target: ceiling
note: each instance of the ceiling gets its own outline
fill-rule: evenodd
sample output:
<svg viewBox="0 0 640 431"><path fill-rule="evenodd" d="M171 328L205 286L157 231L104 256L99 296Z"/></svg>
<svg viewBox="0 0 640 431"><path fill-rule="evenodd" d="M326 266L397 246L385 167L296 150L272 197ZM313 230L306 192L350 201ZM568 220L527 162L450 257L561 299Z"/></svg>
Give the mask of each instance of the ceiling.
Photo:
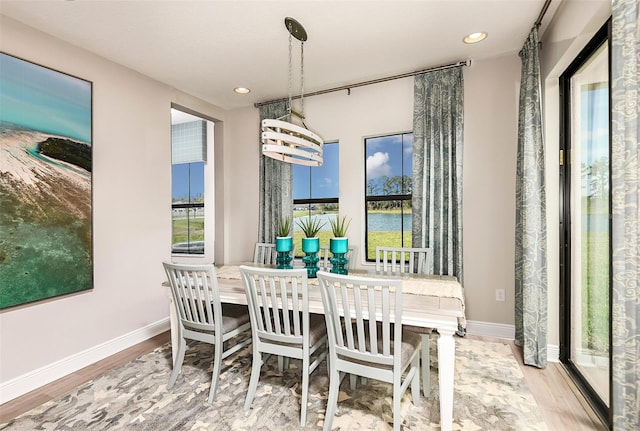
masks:
<svg viewBox="0 0 640 431"><path fill-rule="evenodd" d="M303 25L309 35L304 47L304 89L306 93L446 64L461 60L476 60L514 53L520 50L531 28L542 10L545 0L470 0L376 1L358 0L320 1L316 0L278 1L210 0L134 1L79 0L15 1L1 0L0 13L200 98L225 109L239 108L288 95L288 32L284 24L284 17L293 17ZM300 93L300 42L293 40L293 94ZM489 32L486 40L474 45L463 44L464 35L478 31ZM544 17L541 32L559 5L555 0ZM251 88L251 93L244 95L235 94L233 89L240 86Z"/></svg>

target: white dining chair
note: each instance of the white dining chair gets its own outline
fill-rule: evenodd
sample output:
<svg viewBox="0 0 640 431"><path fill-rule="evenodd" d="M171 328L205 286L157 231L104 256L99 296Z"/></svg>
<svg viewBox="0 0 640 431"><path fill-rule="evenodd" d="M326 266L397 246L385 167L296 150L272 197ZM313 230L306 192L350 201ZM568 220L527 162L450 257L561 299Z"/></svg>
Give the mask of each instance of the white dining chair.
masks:
<svg viewBox="0 0 640 431"><path fill-rule="evenodd" d="M247 332L250 328L250 319L247 307L242 305L228 304L221 304L215 268L212 264L197 265L191 264L175 264L164 262L163 265L170 284L173 302L178 320L178 334L179 346L167 388L172 388L181 370L187 346L187 339L208 343L214 346L212 379L209 393L208 402L212 403L216 393L221 368L222 360L251 343L251 337ZM247 335L245 339L240 339L232 346L228 341L243 334Z"/></svg>
<svg viewBox="0 0 640 431"><path fill-rule="evenodd" d="M275 249L275 243L264 243L257 242L255 245L253 259L253 263L266 264L275 264L276 262L277 253Z"/></svg>
<svg viewBox="0 0 640 431"><path fill-rule="evenodd" d="M433 256L431 248L412 248L376 246L376 271L424 274L428 274L432 272L433 264Z"/></svg>
<svg viewBox="0 0 640 431"><path fill-rule="evenodd" d="M414 406L420 406L420 385L419 358L421 338L417 333L403 330L402 319L402 281L398 279L381 279L334 274L319 270L317 277L320 283L321 293L325 315L329 348L329 393L323 431L329 431L336 411L339 388L341 381L346 374L352 374L393 384L392 406L393 416L393 430L399 431L401 421L400 414L401 397L410 385Z"/></svg>
<svg viewBox="0 0 640 431"><path fill-rule="evenodd" d="M326 342L327 338L323 315L309 314L308 301L307 271L303 268L297 269L274 269L258 268L242 265L240 271L245 289L250 314L253 343L253 361L249 386L244 406L245 411L249 409L255 396L262 366L268 355L277 355L302 360L301 406L300 423L303 428L306 424L306 418L309 382L309 376L327 356Z"/></svg>
<svg viewBox="0 0 640 431"><path fill-rule="evenodd" d="M319 255L319 268L329 271L332 266L330 260L332 256L329 246L325 245L321 245ZM348 246L348 252L344 255L348 260L347 269L355 269L356 262L357 256L357 246Z"/></svg>
<svg viewBox="0 0 640 431"><path fill-rule="evenodd" d="M433 271L433 251L429 248L409 248L376 246L376 271L382 272L426 274L431 274ZM421 358L423 394L428 398L430 394L430 338L433 333L433 329L418 327L410 327L415 332L422 334L422 349Z"/></svg>
<svg viewBox="0 0 640 431"><path fill-rule="evenodd" d="M256 242L254 248L253 263L259 264L276 265L277 253L275 243L264 243ZM291 254L292 257L295 257L296 248L294 244Z"/></svg>

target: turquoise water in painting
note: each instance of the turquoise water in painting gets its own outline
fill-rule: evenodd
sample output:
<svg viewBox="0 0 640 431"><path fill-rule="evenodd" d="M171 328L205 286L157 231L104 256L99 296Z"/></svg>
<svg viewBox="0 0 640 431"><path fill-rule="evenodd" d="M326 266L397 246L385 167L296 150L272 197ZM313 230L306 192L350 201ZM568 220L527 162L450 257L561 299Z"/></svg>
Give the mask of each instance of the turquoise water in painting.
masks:
<svg viewBox="0 0 640 431"><path fill-rule="evenodd" d="M92 278L91 257L81 234L82 227L80 223L64 226L37 226L26 224L8 224L0 212L0 257L0 266L0 308L4 308L92 288ZM17 243L8 243L16 238L20 238Z"/></svg>
<svg viewBox="0 0 640 431"><path fill-rule="evenodd" d="M16 124L30 129L71 138L91 145L91 129L92 125L91 110L92 87L90 82L28 62L0 52L0 107L0 121Z"/></svg>

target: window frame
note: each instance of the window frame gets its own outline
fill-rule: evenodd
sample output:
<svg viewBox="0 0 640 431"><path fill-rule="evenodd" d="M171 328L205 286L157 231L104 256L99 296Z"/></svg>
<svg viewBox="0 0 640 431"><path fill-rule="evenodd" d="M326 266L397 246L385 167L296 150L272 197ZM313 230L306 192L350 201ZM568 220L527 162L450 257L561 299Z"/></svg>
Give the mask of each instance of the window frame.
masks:
<svg viewBox="0 0 640 431"><path fill-rule="evenodd" d="M369 245L370 241L369 234L369 202L394 201L401 201L400 228L401 247L411 247L411 244L405 245L404 235L405 229L404 214L404 202L412 203L412 186L408 193L400 194L395 193L386 195L368 195L367 154L367 141L371 139L384 138L398 136L402 137L400 145L404 146L404 140L406 135L411 135L413 141L413 131L406 131L404 132L391 133L385 134L368 136L363 139L364 159L364 241L365 245L364 249L364 253L365 262L375 262L375 255L369 258ZM405 178L404 157L401 157L402 161L402 173L401 177ZM385 245L397 247L399 244L377 244L380 245ZM413 179L413 171L411 171L410 179ZM400 186L404 185L404 181L402 181ZM413 155L411 160L413 161Z"/></svg>
<svg viewBox="0 0 640 431"><path fill-rule="evenodd" d="M308 215L311 216L311 205L331 204L336 206L336 207L339 212L340 177L340 173L339 140L329 142L325 142L322 147L324 151L328 145L336 145L338 157L336 169L336 179L338 182L338 196L326 198L315 198L293 199L294 212L297 205L304 205L308 206ZM309 195L311 195L311 191L313 186L312 181L313 179L311 170L316 168L309 166ZM304 257L301 246L296 248L296 257ZM297 226L295 224L293 228L294 242L295 240L295 230ZM291 179L295 184L295 177ZM329 226L325 226L326 229Z"/></svg>
<svg viewBox="0 0 640 431"><path fill-rule="evenodd" d="M212 259L215 247L215 221L210 220L210 215L214 213L215 206L214 195L215 184L214 177L215 173L214 162L215 120L205 115L172 103L171 108L171 150L172 154L171 167L171 233L170 252L172 257L176 259L188 258ZM195 253L190 250L183 252L175 250L174 245L174 220L173 212L177 209L196 210L201 208L205 222L203 227L202 252ZM202 160L196 160L173 164L173 147L174 143L173 130L174 125L192 121L204 121L204 128L202 146ZM173 188L173 166L191 164L189 163L203 163L202 188L202 202L186 202L174 203ZM189 119L181 118L184 114Z"/></svg>

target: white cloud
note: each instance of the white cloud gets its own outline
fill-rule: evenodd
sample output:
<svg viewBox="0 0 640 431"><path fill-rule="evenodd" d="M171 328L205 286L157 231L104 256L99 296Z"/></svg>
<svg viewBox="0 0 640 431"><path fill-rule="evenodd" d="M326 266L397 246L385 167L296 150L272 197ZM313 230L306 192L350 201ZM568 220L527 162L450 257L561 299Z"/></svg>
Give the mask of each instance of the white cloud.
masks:
<svg viewBox="0 0 640 431"><path fill-rule="evenodd" d="M333 182L331 178L327 177L323 177L319 182L318 187L321 188L329 188L333 186Z"/></svg>
<svg viewBox="0 0 640 431"><path fill-rule="evenodd" d="M367 158L366 164L367 174L367 178L371 179L382 176L389 176L391 172L391 166L387 163L389 159L388 153L377 152Z"/></svg>

